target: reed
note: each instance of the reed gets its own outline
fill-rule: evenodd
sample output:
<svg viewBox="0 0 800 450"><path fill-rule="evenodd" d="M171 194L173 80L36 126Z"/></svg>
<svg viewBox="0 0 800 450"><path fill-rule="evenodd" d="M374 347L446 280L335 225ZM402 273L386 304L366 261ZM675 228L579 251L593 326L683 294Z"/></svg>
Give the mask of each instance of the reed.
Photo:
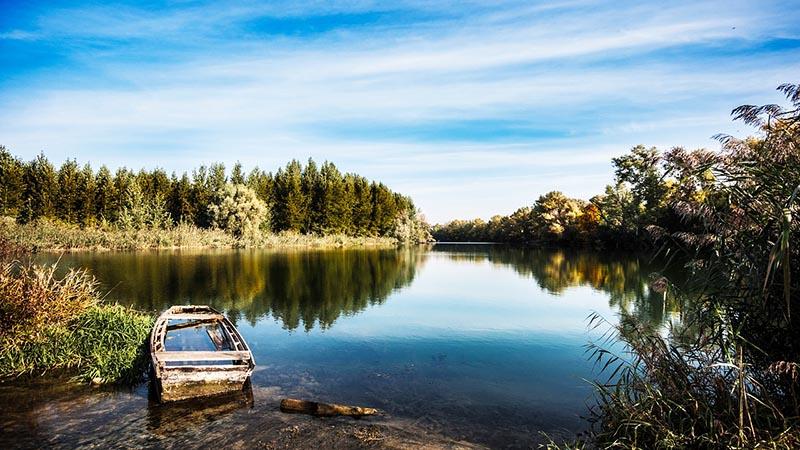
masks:
<svg viewBox="0 0 800 450"><path fill-rule="evenodd" d="M0 225L0 252L4 241L10 247L29 251L91 251L114 250L175 249L208 248L284 248L293 247L316 248L361 247L389 247L398 245L398 240L391 237L367 236L351 236L343 234L320 235L285 232L276 233L266 232L252 233L246 236L236 237L218 229L206 229L188 224L180 224L164 228L125 229L108 226L92 227L83 227L47 219L41 219L34 222L22 225L10 220L4 220Z"/></svg>
<svg viewBox="0 0 800 450"><path fill-rule="evenodd" d="M683 303L692 305L680 327L669 329L668 336L624 314L618 325L609 325L606 339L590 346L590 353L607 377L596 385L598 404L592 412L594 444L602 448L800 448L800 283L800 247L793 245L800 230L800 119L800 85L784 85L780 87L794 107L786 111L775 105L743 106L733 111L736 117L765 131L765 138L741 140L721 135L724 152L699 170L713 172L714 186L706 202L678 205L681 217L688 223L703 224L698 230L662 235L665 251L689 250L693 289L672 289L676 295L694 291L698 297ZM625 350L614 353L611 342L623 341ZM601 327L604 322L595 316L591 323Z"/></svg>
<svg viewBox="0 0 800 450"><path fill-rule="evenodd" d="M56 276L56 267L30 264L5 263L0 271L0 378L30 374L41 374L54 369L75 370L78 378L96 383L112 383L129 382L140 379L146 365L144 345L152 323L152 317L118 305L105 304L100 301L95 278L83 270L71 270L62 277Z"/></svg>

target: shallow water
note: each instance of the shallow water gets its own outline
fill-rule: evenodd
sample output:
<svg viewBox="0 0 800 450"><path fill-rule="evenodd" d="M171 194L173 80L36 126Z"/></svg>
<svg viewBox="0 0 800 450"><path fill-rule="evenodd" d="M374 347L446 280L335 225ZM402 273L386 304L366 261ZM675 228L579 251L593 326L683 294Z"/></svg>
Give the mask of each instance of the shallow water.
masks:
<svg viewBox="0 0 800 450"><path fill-rule="evenodd" d="M236 430L245 432L243 446L272 440L287 426L305 426L309 418L284 418L274 411L281 396L378 407L387 413L377 423L406 424L393 429L430 434L430 439L448 439L497 447L526 447L542 441L541 431L556 437L576 435L587 427L582 417L591 401L592 364L585 355L585 344L604 330L587 330L587 318L593 311L612 321L622 309L659 325L674 315L659 295L648 292L647 275L664 268L643 256L521 249L489 245L440 244L432 247L395 250L201 251L72 254L61 256L60 268L87 267L99 278L110 299L145 310L159 311L173 304L209 304L228 314L252 348L258 366L252 378L253 399L228 408L202 401L187 409L166 409L148 400L146 384L127 391L93 390L44 381L0 385L0 402L15 406L0 410L0 445L93 445L178 446L189 436L202 436L209 444ZM71 425L66 430L53 423L62 421ZM171 420L152 419L167 414ZM297 441L301 446L317 441Z"/></svg>

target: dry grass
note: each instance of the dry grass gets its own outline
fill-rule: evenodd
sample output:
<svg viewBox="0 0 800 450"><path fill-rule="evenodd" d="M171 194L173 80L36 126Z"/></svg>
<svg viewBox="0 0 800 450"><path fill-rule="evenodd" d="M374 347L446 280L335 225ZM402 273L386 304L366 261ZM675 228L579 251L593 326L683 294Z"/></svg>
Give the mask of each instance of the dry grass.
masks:
<svg viewBox="0 0 800 450"><path fill-rule="evenodd" d="M45 219L23 225L18 224L7 218L0 223L0 245L4 242L10 247L30 251L92 251L115 250L213 248L272 248L295 247L321 248L342 247L389 247L397 245L398 240L388 237L357 237L340 234L322 236L287 232L275 233L261 233L239 238L218 229L202 229L193 225L181 224L168 228L120 229L114 227L82 228L78 226Z"/></svg>
<svg viewBox="0 0 800 450"><path fill-rule="evenodd" d="M97 281L84 270L71 270L62 278L57 278L55 274L56 266L22 265L15 263L5 263L0 270L0 337L15 336L20 337L24 335L34 338L48 326L60 326L80 314L90 306L94 305L98 302Z"/></svg>
<svg viewBox="0 0 800 450"><path fill-rule="evenodd" d="M84 270L71 270L62 278L55 276L56 266L22 265L15 263L5 263L0 271L0 377L17 376L28 373L41 373L54 369L71 369L77 371L80 378L98 383L130 381L140 378L144 365L143 345L152 325L152 317L117 305L101 304L97 290L97 281Z"/></svg>

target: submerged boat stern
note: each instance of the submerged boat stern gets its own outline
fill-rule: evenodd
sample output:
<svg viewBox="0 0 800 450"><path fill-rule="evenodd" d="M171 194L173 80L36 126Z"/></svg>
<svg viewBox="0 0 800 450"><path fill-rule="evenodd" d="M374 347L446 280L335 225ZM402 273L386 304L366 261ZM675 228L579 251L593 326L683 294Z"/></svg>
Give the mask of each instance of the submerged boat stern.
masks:
<svg viewBox="0 0 800 450"><path fill-rule="evenodd" d="M193 398L219 395L241 391L250 375L250 371L231 370L227 368L213 367L208 367L198 371L195 367L187 366L174 368L164 371L160 380L158 390L162 402L178 401Z"/></svg>

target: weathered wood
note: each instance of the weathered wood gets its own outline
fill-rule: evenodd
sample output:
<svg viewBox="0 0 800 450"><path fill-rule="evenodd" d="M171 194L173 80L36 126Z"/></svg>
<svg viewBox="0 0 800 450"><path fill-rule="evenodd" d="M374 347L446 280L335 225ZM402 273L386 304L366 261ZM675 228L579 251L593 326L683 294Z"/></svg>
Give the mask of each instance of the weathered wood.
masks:
<svg viewBox="0 0 800 450"><path fill-rule="evenodd" d="M252 357L249 351L164 351L152 353L156 360L165 362L186 361L213 361L248 360Z"/></svg>
<svg viewBox="0 0 800 450"><path fill-rule="evenodd" d="M164 317L169 320L220 320L224 318L224 315L220 314L210 313L172 313L170 314L166 314Z"/></svg>
<svg viewBox="0 0 800 450"><path fill-rule="evenodd" d="M195 320L187 322L176 324L167 325L166 330L167 332L177 330L189 328L198 327L209 323L213 323L213 321L201 320Z"/></svg>
<svg viewBox="0 0 800 450"><path fill-rule="evenodd" d="M209 328L205 330L207 334L213 343L217 351L223 351L225 346L226 340L224 333L224 331L220 331L220 329L214 328ZM236 350L235 348L231 350Z"/></svg>
<svg viewBox="0 0 800 450"><path fill-rule="evenodd" d="M374 408L344 405L323 403L288 398L281 400L280 406L281 412L292 413L300 413L327 417L340 415L358 417L378 414L380 411Z"/></svg>
<svg viewBox="0 0 800 450"><path fill-rule="evenodd" d="M252 373L255 363L253 356L244 340L229 319L211 307L200 305L171 306L157 319L150 337L150 349L154 372L154 379L161 401L173 401L221 394L241 390ZM222 326L216 329L209 336L217 350L231 345L234 349L223 351L166 351L166 335L173 330L197 326L203 324L217 324ZM188 320L186 324L168 324L173 320ZM234 362L234 364L226 364L222 362Z"/></svg>

